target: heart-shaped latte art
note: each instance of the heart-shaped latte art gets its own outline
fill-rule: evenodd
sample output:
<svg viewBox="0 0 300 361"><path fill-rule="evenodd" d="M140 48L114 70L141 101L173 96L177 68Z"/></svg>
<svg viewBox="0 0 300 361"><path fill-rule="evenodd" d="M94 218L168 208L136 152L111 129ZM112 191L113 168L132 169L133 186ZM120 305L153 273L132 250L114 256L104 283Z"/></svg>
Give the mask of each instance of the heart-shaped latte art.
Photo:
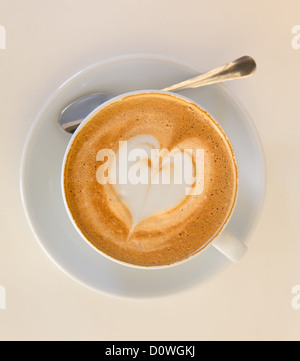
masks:
<svg viewBox="0 0 300 361"><path fill-rule="evenodd" d="M64 174L64 186L67 204L78 227L87 240L102 252L117 260L141 266L168 265L187 258L205 247L220 231L230 215L235 201L237 188L237 170L232 149L221 129L206 112L190 101L164 93L147 92L127 95L105 106L87 122L74 138L65 163ZM181 181L177 182L177 176L182 176ZM169 178L165 175L170 168ZM200 154L200 163L196 156Z"/></svg>
<svg viewBox="0 0 300 361"><path fill-rule="evenodd" d="M160 145L157 139L150 135L139 135L130 139L126 142L121 143L117 154L115 167L116 171L115 177L116 181L113 186L121 201L130 211L132 218L132 229L139 223L146 219L159 214L170 212L184 202L191 189L194 179L193 175L195 172L192 153L183 149L183 144L179 144L170 151L160 149Z"/></svg>

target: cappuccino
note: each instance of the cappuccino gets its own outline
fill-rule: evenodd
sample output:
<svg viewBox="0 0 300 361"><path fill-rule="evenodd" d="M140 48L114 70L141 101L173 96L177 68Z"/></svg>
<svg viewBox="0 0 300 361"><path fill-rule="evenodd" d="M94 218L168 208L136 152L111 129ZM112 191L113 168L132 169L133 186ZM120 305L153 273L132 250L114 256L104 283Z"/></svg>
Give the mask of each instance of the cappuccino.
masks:
<svg viewBox="0 0 300 361"><path fill-rule="evenodd" d="M185 259L201 250L217 236L230 216L236 199L238 174L232 147L219 125L202 109L194 103L178 96L161 92L142 92L122 97L108 103L99 109L74 135L64 166L64 193L68 208L73 220L86 240L103 253L119 261L140 266L157 266L173 264Z"/></svg>

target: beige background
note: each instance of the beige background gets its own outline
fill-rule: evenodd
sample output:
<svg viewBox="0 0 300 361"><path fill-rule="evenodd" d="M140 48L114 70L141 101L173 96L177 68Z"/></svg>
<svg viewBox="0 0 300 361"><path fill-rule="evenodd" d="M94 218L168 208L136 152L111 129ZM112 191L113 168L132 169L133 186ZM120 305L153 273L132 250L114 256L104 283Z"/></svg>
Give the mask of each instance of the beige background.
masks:
<svg viewBox="0 0 300 361"><path fill-rule="evenodd" d="M292 307L292 288L300 283L300 172L299 168L300 142L299 102L300 98L300 50L292 48L292 27L300 23L300 4L298 0L225 0L21 0L0 0L0 25L6 26L7 48L0 51L0 117L1 127L0 158L1 175L0 182L0 284L6 289L6 309L0 309L0 340L256 340L300 340L300 311ZM79 284L67 276L52 263L40 248L28 226L21 203L19 188L19 172L21 155L27 133L37 113L52 92L64 81L76 72L93 63L110 57L132 53L150 53L167 55L189 63L203 72L245 54L254 56L258 65L257 73L249 79L228 83L228 87L235 93L251 114L262 140L267 164L267 191L262 215L251 239L249 252L243 261L230 267L205 283L176 295L145 301L120 300L99 294Z"/></svg>

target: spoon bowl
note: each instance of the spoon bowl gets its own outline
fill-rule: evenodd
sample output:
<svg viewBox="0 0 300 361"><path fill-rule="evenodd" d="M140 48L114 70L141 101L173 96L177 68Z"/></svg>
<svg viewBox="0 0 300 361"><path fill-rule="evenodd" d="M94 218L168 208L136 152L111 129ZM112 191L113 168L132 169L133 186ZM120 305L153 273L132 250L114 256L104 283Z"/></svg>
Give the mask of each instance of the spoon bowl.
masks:
<svg viewBox="0 0 300 361"><path fill-rule="evenodd" d="M187 80L165 88L161 91L178 91L183 89L200 87L226 81L247 77L253 74L256 69L256 63L252 57L248 56L244 56L222 66L200 75ZM95 93L87 95L76 100L64 108L61 112L58 122L61 129L69 133L73 134L79 125L86 117L89 114L100 105L115 96L103 93Z"/></svg>

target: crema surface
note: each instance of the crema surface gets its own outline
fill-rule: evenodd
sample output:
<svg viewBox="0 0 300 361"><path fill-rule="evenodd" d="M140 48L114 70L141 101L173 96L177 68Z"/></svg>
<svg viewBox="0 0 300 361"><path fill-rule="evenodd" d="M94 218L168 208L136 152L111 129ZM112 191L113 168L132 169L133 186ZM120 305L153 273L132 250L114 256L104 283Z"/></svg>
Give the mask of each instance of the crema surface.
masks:
<svg viewBox="0 0 300 361"><path fill-rule="evenodd" d="M237 191L237 169L232 148L221 128L206 112L191 102L169 94L149 92L125 96L107 105L91 118L75 136L66 160L64 172L64 190L68 206L75 222L86 239L99 250L118 260L136 265L151 266L167 265L185 259L201 250L219 233L232 211ZM129 143L132 148L141 144L145 138L144 144L151 148L157 147L171 151L175 149L183 153L185 149L203 150L204 160L203 189L200 194L186 194L173 184L167 185L131 185L121 187L117 184L100 184L96 174L107 159L100 161L97 155L101 149L111 149L117 156L123 150L119 148L120 141ZM151 167L151 162L146 166Z"/></svg>

